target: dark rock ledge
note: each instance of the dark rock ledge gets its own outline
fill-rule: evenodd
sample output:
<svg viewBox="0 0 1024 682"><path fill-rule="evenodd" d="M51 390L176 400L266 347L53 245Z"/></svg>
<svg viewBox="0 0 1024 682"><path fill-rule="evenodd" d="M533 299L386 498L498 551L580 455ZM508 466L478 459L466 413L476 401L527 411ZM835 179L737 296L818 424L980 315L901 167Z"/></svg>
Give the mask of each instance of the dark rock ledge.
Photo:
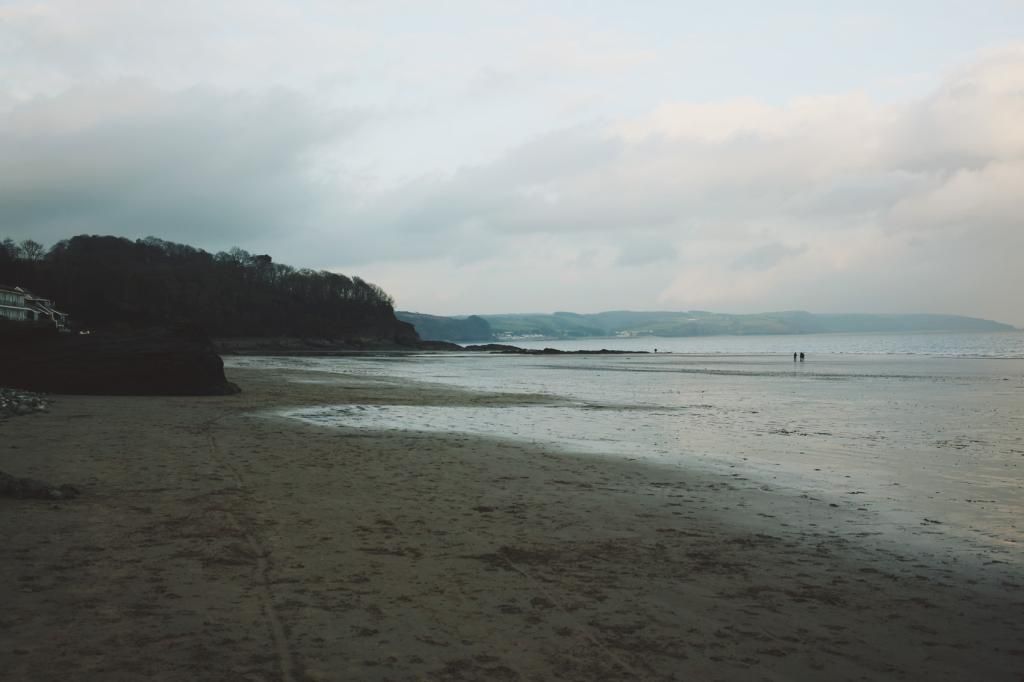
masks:
<svg viewBox="0 0 1024 682"><path fill-rule="evenodd" d="M224 395L238 392L238 387L226 380L221 359L210 342L200 335L183 332L134 332L130 334L44 335L29 337L18 335L0 335L0 384L19 389L52 393L107 395Z"/></svg>
<svg viewBox="0 0 1024 682"><path fill-rule="evenodd" d="M512 345L493 343L479 345L466 345L463 350L473 351L512 354L541 355L605 355L609 354L620 355L646 354L648 351L616 350L603 349L597 350L583 350L565 351L548 347L543 349L526 349Z"/></svg>

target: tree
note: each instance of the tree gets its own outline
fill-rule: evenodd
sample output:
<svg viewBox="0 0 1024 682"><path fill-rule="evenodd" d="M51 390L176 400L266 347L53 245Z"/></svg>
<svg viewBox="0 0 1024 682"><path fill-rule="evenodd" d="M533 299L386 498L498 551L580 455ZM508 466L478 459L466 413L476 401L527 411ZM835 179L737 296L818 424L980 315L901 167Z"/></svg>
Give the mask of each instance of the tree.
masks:
<svg viewBox="0 0 1024 682"><path fill-rule="evenodd" d="M5 238L0 244L0 260L12 261L17 259L20 251L16 243L11 238Z"/></svg>
<svg viewBox="0 0 1024 682"><path fill-rule="evenodd" d="M35 261L41 260L46 250L42 244L30 239L26 239L20 243L19 248L21 256L24 260Z"/></svg>

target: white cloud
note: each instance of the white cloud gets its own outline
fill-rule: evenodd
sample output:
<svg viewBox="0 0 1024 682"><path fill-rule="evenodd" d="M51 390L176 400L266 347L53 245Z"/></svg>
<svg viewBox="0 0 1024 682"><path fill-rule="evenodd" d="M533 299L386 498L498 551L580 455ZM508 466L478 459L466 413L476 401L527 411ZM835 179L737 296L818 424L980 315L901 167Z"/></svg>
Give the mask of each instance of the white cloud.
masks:
<svg viewBox="0 0 1024 682"><path fill-rule="evenodd" d="M1020 198L1024 196L1024 158L1011 161L990 161L978 168L960 168L945 177L931 189L906 196L893 209L890 215L892 225L908 229L933 230L952 227L979 235L999 231L1023 229Z"/></svg>
<svg viewBox="0 0 1024 682"><path fill-rule="evenodd" d="M613 279L625 276L624 267L665 259L646 256L665 254L678 270L657 297L658 304L691 307L728 306L735 309L829 307L828 300L860 301L851 282L862 281L864 292L876 292L878 281L887 283L884 300L865 294L858 309L949 310L941 300L932 299L928 282L902 282L901 277L938 278L958 267L962 254L950 236L948 250L928 248L928 265L907 235L956 229L958 239L984 238L994 253L1019 241L1019 197L1024 195L1024 151L1021 128L1008 122L1023 119L1024 51L1011 47L954 74L928 97L900 104L877 104L862 95L806 98L778 106L746 100L707 104L667 104L648 116L607 126L550 133L485 166L463 169L405 208L405 219L442 234L447 226L472 224L479 235L490 235L496 246L532 233L550 235L567 249L574 244L619 243L620 257L592 273L595 278ZM984 278L959 282L989 314L1014 319L1015 294L1024 284L1020 272L994 263ZM671 243L674 247L645 251L637 236L655 243ZM959 294L960 307L950 312L972 312Z"/></svg>

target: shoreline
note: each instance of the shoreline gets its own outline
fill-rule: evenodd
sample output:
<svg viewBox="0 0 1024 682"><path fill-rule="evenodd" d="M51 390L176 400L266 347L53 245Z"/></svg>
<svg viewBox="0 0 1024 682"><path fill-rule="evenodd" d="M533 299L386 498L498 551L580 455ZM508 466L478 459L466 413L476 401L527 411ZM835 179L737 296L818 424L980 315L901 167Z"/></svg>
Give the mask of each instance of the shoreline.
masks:
<svg viewBox="0 0 1024 682"><path fill-rule="evenodd" d="M523 404L543 397L471 394L441 387L316 372L227 368L228 378L243 387L241 395L197 398L56 396L50 412L1 422L0 470L79 485L83 497L66 503L0 499L0 532L5 539L0 584L5 586L0 665L19 679L83 679L580 679L1017 679L1024 666L1024 587L997 566L976 570L872 543L872 529L844 532L826 503L788 498L715 476L556 451L542 446L466 435L326 428L263 415L271 410L322 404Z"/></svg>

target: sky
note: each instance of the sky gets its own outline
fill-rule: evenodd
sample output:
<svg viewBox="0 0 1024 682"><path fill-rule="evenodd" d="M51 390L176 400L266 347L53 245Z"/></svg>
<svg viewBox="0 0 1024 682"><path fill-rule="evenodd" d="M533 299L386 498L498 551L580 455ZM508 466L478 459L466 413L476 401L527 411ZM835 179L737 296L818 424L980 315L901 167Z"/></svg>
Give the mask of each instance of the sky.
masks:
<svg viewBox="0 0 1024 682"><path fill-rule="evenodd" d="M1024 7L1020 0L807 2L396 0L181 0L171 3L124 0L0 0L0 236L52 243L79 233L152 236L217 251L237 246L291 265L356 274L388 290L402 309L441 315L638 309L972 314L1024 326Z"/></svg>

